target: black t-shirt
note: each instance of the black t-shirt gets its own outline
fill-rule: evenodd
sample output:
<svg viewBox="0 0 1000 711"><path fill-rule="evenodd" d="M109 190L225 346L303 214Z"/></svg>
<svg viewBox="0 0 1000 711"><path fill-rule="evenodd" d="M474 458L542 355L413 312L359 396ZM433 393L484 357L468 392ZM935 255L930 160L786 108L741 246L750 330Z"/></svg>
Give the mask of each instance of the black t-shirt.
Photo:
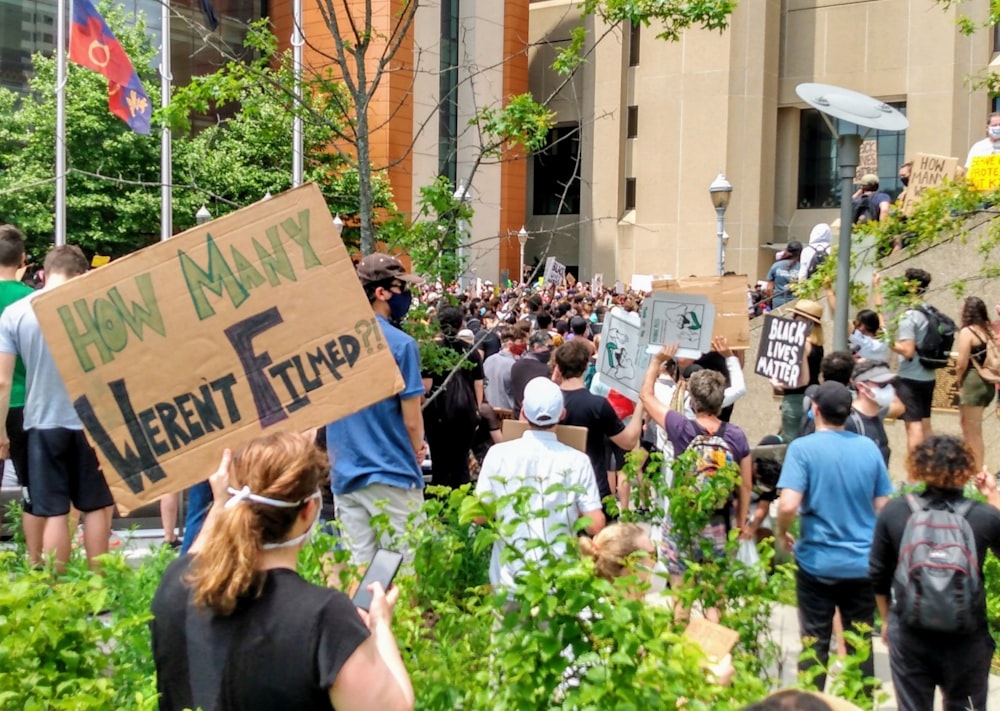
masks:
<svg viewBox="0 0 1000 711"><path fill-rule="evenodd" d="M476 346L483 352L483 360L499 352L502 348L501 340L495 331L481 332L476 335Z"/></svg>
<svg viewBox="0 0 1000 711"><path fill-rule="evenodd" d="M869 572L876 594L889 596L891 591L894 573L899 557L899 547L906 524L911 514L910 506L903 496L889 501L879 515L876 524L870 557ZM983 565L987 550L992 550L995 555L1000 555L1000 511L985 503L974 502L966 517L974 535L980 575L983 571ZM960 503L964 497L961 489L944 489L928 486L925 492L917 497L920 502L929 502L932 508L941 507L941 502ZM982 628L987 629L985 604L978 614Z"/></svg>
<svg viewBox="0 0 1000 711"><path fill-rule="evenodd" d="M269 570L260 597L241 599L232 615L224 616L194 607L184 578L194 557L184 555L167 568L153 601L152 641L161 711L199 708L205 711L272 711L276 709L332 709L328 692L345 662L370 634L351 601L340 591L311 585L290 569Z"/></svg>
<svg viewBox="0 0 1000 711"><path fill-rule="evenodd" d="M560 424L587 427L586 451L594 469L597 486L602 499L611 495L607 474L608 470L610 438L625 430L625 425L618 417L607 399L595 395L584 389L563 392L566 416Z"/></svg>
<svg viewBox="0 0 1000 711"><path fill-rule="evenodd" d="M552 373L548 365L551 349L538 353L530 352L525 354L513 364L510 375L511 381L511 391L513 399L513 411L515 419L519 416L525 388L528 382L537 377L550 377Z"/></svg>
<svg viewBox="0 0 1000 711"><path fill-rule="evenodd" d="M884 428L881 413L871 416L866 415L853 408L851 413L844 424L845 430L868 437L876 443L887 465L891 452L887 435Z"/></svg>

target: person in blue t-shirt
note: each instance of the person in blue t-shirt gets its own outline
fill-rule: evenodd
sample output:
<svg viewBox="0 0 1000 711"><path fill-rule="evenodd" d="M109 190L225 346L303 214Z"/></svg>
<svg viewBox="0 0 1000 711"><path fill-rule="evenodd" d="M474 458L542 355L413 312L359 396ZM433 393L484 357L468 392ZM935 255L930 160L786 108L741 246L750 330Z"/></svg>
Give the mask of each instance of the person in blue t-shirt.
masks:
<svg viewBox="0 0 1000 711"><path fill-rule="evenodd" d="M778 307L796 299L795 295L792 290L793 285L797 282L800 269L800 258L803 248L800 241L790 241L787 246L783 256L771 266L766 277L766 296L770 298L772 307Z"/></svg>
<svg viewBox="0 0 1000 711"><path fill-rule="evenodd" d="M377 547L388 542L378 540L370 518L384 512L389 518L389 535L401 533L405 528L408 518L422 506L424 481L421 468L426 452L421 404L424 393L418 348L415 340L394 325L405 316L411 305L410 285L422 284L423 280L407 272L401 261L389 255L376 253L363 258L358 266L357 273L387 344L405 381L403 391L326 426L327 446L332 469L331 480L337 517L355 564L369 564Z"/></svg>
<svg viewBox="0 0 1000 711"><path fill-rule="evenodd" d="M852 409L852 395L844 384L828 381L816 388L812 405L816 426L815 433L789 443L778 484L780 490L776 542L790 552L793 545L798 566L796 581L801 637L813 639L815 658L800 660L800 671L818 664L827 667L835 608L841 611L844 629L851 630L855 623L873 624L875 603L873 586L867 569L877 514L885 504L892 489L883 457L877 445L867 437L845 431L844 425ZM873 657L870 648L868 658L860 665L863 676L874 677ZM801 517L800 539L795 543L788 532L797 514ZM825 673L815 676L816 688L824 689Z"/></svg>

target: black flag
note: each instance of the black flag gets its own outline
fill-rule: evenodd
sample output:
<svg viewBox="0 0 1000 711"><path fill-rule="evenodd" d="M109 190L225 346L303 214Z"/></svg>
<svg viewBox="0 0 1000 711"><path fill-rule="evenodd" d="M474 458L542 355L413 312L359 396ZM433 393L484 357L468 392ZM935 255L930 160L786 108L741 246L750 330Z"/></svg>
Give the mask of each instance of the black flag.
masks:
<svg viewBox="0 0 1000 711"><path fill-rule="evenodd" d="M215 31L219 25L219 20L211 0L201 0L201 6L206 18L206 21L210 30Z"/></svg>

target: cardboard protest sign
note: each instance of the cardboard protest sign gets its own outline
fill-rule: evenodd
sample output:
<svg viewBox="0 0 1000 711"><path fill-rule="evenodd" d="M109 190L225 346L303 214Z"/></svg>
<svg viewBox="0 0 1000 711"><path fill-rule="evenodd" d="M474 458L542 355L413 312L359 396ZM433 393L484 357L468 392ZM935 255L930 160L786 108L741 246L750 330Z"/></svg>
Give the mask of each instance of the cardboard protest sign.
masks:
<svg viewBox="0 0 1000 711"><path fill-rule="evenodd" d="M957 374L957 354L953 353L949 356L947 365L935 371L935 386L932 396L932 410L944 412L959 412L961 389L958 385Z"/></svg>
<svg viewBox="0 0 1000 711"><path fill-rule="evenodd" d="M953 179L958 163L958 158L928 154L917 154L914 158L909 182L904 194L904 213L908 215L912 212L916 200L918 200L926 189L940 185L945 178Z"/></svg>
<svg viewBox="0 0 1000 711"><path fill-rule="evenodd" d="M755 367L755 373L779 381L787 387L797 387L801 371L807 336L812 328L812 322L788 319L766 314Z"/></svg>
<svg viewBox="0 0 1000 711"><path fill-rule="evenodd" d="M747 311L747 277L743 275L696 277L666 280L655 280L653 284L654 291L665 291L674 293L706 295L715 308L714 335L727 337L730 348L737 350L749 348L750 343L749 322Z"/></svg>
<svg viewBox="0 0 1000 711"><path fill-rule="evenodd" d="M579 451L586 453L587 429L579 426L561 425L556 425L554 431L558 441ZM503 441L509 441L520 438L529 428L529 423L516 419L503 419L501 425Z"/></svg>
<svg viewBox="0 0 1000 711"><path fill-rule="evenodd" d="M966 179L971 182L976 190L985 191L1000 188L1000 154L974 157L966 175Z"/></svg>
<svg viewBox="0 0 1000 711"><path fill-rule="evenodd" d="M857 167L854 182L859 183L862 177L867 174L878 174L878 162L877 139L869 139L862 142L859 151L859 163Z"/></svg>
<svg viewBox="0 0 1000 711"><path fill-rule="evenodd" d="M601 334L601 340L598 348L596 370L601 382L620 392L630 399L637 402L642 382L650 357L641 338L642 327L637 314L616 309L606 314Z"/></svg>
<svg viewBox="0 0 1000 711"><path fill-rule="evenodd" d="M648 292L652 291L652 286L654 279L654 275L633 274L630 283L630 288L634 291L639 291Z"/></svg>
<svg viewBox="0 0 1000 711"><path fill-rule="evenodd" d="M576 278L570 273L566 273L565 278L565 283L568 288L574 288L577 282Z"/></svg>
<svg viewBox="0 0 1000 711"><path fill-rule="evenodd" d="M402 390L403 382L318 188L312 183L241 210L130 255L39 295L33 304L56 363L121 509L128 510L205 479L217 466L223 449L273 431L301 431L331 422Z"/></svg>
<svg viewBox="0 0 1000 711"><path fill-rule="evenodd" d="M710 621L704 618L692 618L682 634L698 644L710 662L717 663L732 651L740 636L737 631Z"/></svg>
<svg viewBox="0 0 1000 711"><path fill-rule="evenodd" d="M546 263L543 284L549 285L562 286L566 273L565 266L560 263L553 257L548 257Z"/></svg>
<svg viewBox="0 0 1000 711"><path fill-rule="evenodd" d="M655 352L663 345L679 344L678 355L695 359L710 351L715 319L715 307L705 295L675 293L671 292L655 292L643 300L641 313L642 331L641 337L646 348Z"/></svg>

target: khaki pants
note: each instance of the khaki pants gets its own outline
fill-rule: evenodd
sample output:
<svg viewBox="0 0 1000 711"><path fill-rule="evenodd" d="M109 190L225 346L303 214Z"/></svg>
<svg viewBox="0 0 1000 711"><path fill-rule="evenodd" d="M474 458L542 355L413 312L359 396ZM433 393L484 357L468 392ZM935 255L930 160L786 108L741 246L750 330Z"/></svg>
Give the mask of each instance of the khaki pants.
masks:
<svg viewBox="0 0 1000 711"><path fill-rule="evenodd" d="M423 490L418 488L406 489L380 484L374 484L350 493L335 495L336 515L352 557L352 562L357 565L368 565L378 547L393 548L403 553L406 564L412 564L412 552L393 542L405 532L408 518L423 506ZM379 538L371 522L372 517L384 513L389 519L388 527Z"/></svg>

